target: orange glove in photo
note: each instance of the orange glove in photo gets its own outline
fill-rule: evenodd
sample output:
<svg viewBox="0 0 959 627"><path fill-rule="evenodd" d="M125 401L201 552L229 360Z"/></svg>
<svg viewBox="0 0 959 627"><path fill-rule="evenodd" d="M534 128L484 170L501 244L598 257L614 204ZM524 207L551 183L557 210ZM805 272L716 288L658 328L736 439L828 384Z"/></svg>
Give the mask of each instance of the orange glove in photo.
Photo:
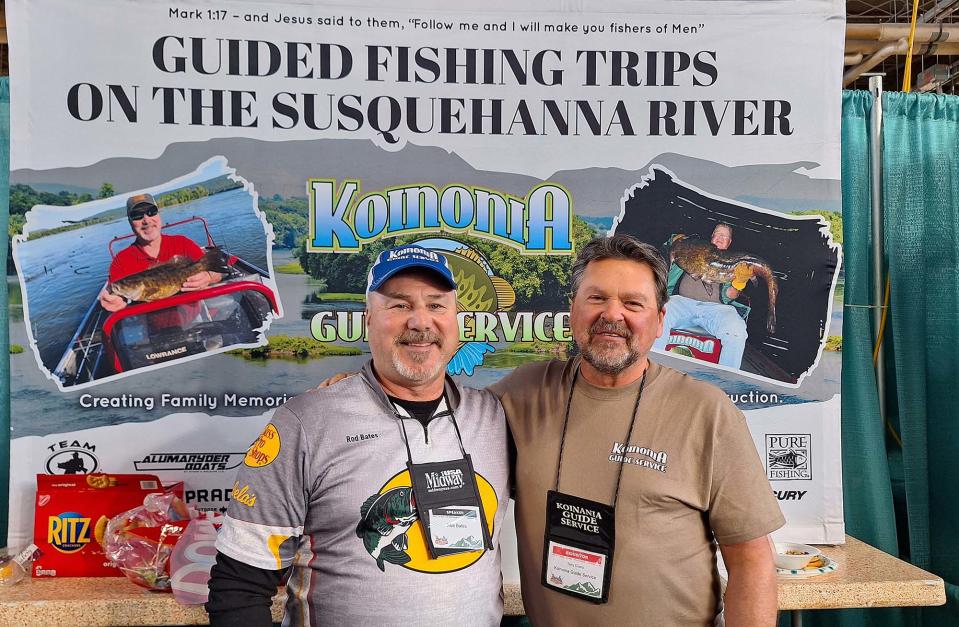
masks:
<svg viewBox="0 0 959 627"><path fill-rule="evenodd" d="M753 272L749 265L743 263L735 265L734 272L734 277L731 283L734 288L738 290L742 290L746 284L753 276Z"/></svg>

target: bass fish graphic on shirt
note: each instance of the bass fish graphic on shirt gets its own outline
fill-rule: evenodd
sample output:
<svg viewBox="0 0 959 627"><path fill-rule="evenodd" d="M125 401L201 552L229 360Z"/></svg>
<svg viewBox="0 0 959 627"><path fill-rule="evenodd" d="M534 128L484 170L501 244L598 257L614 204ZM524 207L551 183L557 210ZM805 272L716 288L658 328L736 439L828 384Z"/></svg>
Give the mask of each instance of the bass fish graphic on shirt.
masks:
<svg viewBox="0 0 959 627"><path fill-rule="evenodd" d="M418 518L417 512L411 488L402 487L389 490L384 493L371 496L361 505L361 519L356 528L356 535L363 540L365 548L376 561L380 570L385 571L384 562L401 565L409 562L411 558L406 552L408 545L406 533Z"/></svg>

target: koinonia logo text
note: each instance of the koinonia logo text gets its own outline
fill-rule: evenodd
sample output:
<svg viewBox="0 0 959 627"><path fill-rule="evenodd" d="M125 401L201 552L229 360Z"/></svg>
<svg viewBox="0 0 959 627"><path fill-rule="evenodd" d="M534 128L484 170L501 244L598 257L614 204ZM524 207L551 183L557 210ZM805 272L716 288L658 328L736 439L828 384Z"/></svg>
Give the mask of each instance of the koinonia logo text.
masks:
<svg viewBox="0 0 959 627"><path fill-rule="evenodd" d="M347 180L338 186L336 180L310 179L308 186L310 205L310 231L307 243L309 252L358 252L364 244L385 237L441 231L472 235L514 247L524 254L572 254L572 202L569 192L560 185L546 183L531 189L524 199L478 187L453 184L440 189L431 185L411 185L362 194L359 181Z"/></svg>

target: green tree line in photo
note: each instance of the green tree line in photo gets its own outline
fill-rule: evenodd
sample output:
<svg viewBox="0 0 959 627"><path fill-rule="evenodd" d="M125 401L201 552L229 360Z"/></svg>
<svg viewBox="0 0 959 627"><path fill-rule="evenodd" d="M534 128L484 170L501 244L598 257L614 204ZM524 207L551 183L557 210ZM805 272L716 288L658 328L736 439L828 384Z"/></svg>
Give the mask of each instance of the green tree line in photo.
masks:
<svg viewBox="0 0 959 627"><path fill-rule="evenodd" d="M308 200L304 197L296 197L284 198L276 193L271 199L259 198L259 207L273 227L276 246L293 249L300 245L303 239L308 234Z"/></svg>
<svg viewBox="0 0 959 627"><path fill-rule="evenodd" d="M790 215L821 215L828 221L830 233L834 243L843 245L843 220L842 213L837 211L819 210L803 210L794 212Z"/></svg>

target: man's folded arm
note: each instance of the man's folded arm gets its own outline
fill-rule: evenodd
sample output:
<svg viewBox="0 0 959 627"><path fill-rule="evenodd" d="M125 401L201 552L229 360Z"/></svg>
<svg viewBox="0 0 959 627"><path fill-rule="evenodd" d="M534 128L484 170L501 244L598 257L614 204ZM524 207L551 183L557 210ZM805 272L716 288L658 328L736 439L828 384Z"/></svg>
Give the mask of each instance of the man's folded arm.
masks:
<svg viewBox="0 0 959 627"><path fill-rule="evenodd" d="M205 606L210 618L210 624L214 627L269 626L273 624L271 612L272 599L286 571L265 569L252 566L218 552L216 562L212 568L209 583L209 599Z"/></svg>

